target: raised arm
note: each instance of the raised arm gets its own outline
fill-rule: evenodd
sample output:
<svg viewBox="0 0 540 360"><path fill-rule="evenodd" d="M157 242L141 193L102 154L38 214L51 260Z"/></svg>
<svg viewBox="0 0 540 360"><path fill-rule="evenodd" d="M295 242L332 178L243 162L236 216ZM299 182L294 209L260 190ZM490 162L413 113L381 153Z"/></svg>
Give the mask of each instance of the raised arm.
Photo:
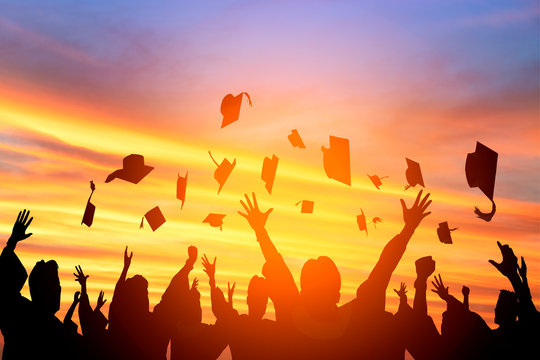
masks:
<svg viewBox="0 0 540 360"><path fill-rule="evenodd" d="M78 313L82 331L85 336L91 333L93 329L93 316L91 307L89 301L87 290L87 280L90 275L85 275L80 265L76 267L76 273L72 273L75 277L75 281L79 282L81 289L80 301Z"/></svg>
<svg viewBox="0 0 540 360"><path fill-rule="evenodd" d="M13 227L12 232L0 256L0 289L3 297L19 294L27 278L27 272L14 251L18 242L25 240L33 234L25 232L33 220L33 217L29 219L30 211L24 210L19 213Z"/></svg>
<svg viewBox="0 0 540 360"><path fill-rule="evenodd" d="M267 262L279 257L279 254L276 248L272 242L265 228L265 225L269 215L273 211L273 207L262 213L259 209L255 194L252 192L253 204L246 193L244 195L246 200L245 204L241 199L240 202L245 211L245 213L238 211L239 214L244 217L255 232L257 240L259 244L264 257Z"/></svg>
<svg viewBox="0 0 540 360"><path fill-rule="evenodd" d="M406 285L404 282L401 282L400 288L399 290L395 289L394 290L395 293L399 296L400 302L398 310L398 312L403 311L408 305Z"/></svg>
<svg viewBox="0 0 540 360"><path fill-rule="evenodd" d="M413 307L416 313L428 316L427 309L426 293L427 289L427 280L435 270L435 262L430 255L419 259L415 262L417 277L414 284L415 288L415 294Z"/></svg>
<svg viewBox="0 0 540 360"><path fill-rule="evenodd" d="M357 297L365 299L371 298L379 307L384 305L384 301L386 290L392 274L406 249L408 243L414 232L422 220L432 212L425 212L431 203L429 199L429 193L422 199L422 191L420 191L412 207L408 209L403 199L400 200L402 206L404 222L405 224L401 232L388 242L384 248L377 263L370 274L367 280L361 284L357 291Z"/></svg>
<svg viewBox="0 0 540 360"><path fill-rule="evenodd" d="M205 253L202 258L203 271L208 275L209 279L209 284L211 288L211 304L213 313L217 320L226 319L230 316L232 310L234 310L232 307L232 303L227 303L224 296L222 291L216 286L215 278L216 262L216 258L214 258L213 263L209 261ZM232 295L229 288L229 297L232 297Z"/></svg>
<svg viewBox="0 0 540 360"><path fill-rule="evenodd" d="M80 300L80 292L76 291L74 295L74 298L72 303L65 316L63 321L64 325L70 332L75 333L77 332L77 325L72 321L72 317L75 309L78 304L79 304Z"/></svg>

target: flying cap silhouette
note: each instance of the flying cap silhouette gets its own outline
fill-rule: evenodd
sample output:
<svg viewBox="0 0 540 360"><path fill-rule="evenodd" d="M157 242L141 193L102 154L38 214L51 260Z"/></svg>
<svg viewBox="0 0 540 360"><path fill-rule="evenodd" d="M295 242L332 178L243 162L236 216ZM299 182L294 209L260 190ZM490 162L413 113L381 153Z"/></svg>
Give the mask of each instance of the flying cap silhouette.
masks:
<svg viewBox="0 0 540 360"><path fill-rule="evenodd" d="M220 110L223 117L221 128L222 128L238 120L243 97L244 93L248 99L250 107L252 104L249 94L247 92L243 92L234 97L232 94L228 94L224 97L222 101Z"/></svg>
<svg viewBox="0 0 540 360"><path fill-rule="evenodd" d="M344 138L330 136L330 148L321 147L323 154L323 165L326 173L329 178L334 179L347 185L351 186L350 159L349 140Z"/></svg>
<svg viewBox="0 0 540 360"><path fill-rule="evenodd" d="M225 214L220 214L210 213L203 221L203 223L209 223L210 226L215 227L219 227L222 232L223 218L227 215Z"/></svg>
<svg viewBox="0 0 540 360"><path fill-rule="evenodd" d="M90 202L93 194L95 190L95 185L92 180L90 183L91 193L88 199L87 203L81 224L85 224L89 227L92 225L95 211L95 205Z"/></svg>
<svg viewBox="0 0 540 360"><path fill-rule="evenodd" d="M359 215L357 215L357 223L360 231L365 230L367 236L368 234L366 219L365 214L364 215L362 208L361 210L361 214Z"/></svg>
<svg viewBox="0 0 540 360"><path fill-rule="evenodd" d="M406 170L406 178L408 183L405 187L405 191L406 190L411 187L414 187L419 184L423 187L425 187L419 163L407 158L406 157L407 166L408 166Z"/></svg>
<svg viewBox="0 0 540 360"><path fill-rule="evenodd" d="M496 173L497 167L498 153L477 141L475 152L467 155L465 167L466 176L469 187L473 188L477 187L492 201L492 209L490 213L484 213L480 211L478 207L475 207L475 212L478 217L486 221L490 221L494 215L496 210L496 206L493 198Z"/></svg>
<svg viewBox="0 0 540 360"><path fill-rule="evenodd" d="M143 224L145 217L153 232L154 231L159 228L162 224L166 222L166 220L163 215L159 207L157 206L147 212L143 217L141 221L140 228L143 228Z"/></svg>
<svg viewBox="0 0 540 360"><path fill-rule="evenodd" d="M445 244L452 244L453 242L451 236L451 231L455 231L455 230L459 229L457 228L450 229L448 223L449 222L442 222L441 224L440 222L437 230L437 234L440 241L441 242Z"/></svg>
<svg viewBox="0 0 540 360"><path fill-rule="evenodd" d="M148 173L155 168L144 164L144 156L137 154L132 154L127 156L123 160L123 168L115 171L109 175L105 181L107 183L117 178L136 184L142 180Z"/></svg>
<svg viewBox="0 0 540 360"><path fill-rule="evenodd" d="M177 191L176 195L178 200L182 201L181 209L183 209L183 207L185 200L186 191L188 175L187 171L185 177L181 177L178 173L177 186Z"/></svg>
<svg viewBox="0 0 540 360"><path fill-rule="evenodd" d="M292 131L291 129L291 134L288 135L288 139L293 147L298 147L304 149L305 147L304 143L297 130L298 129L293 129Z"/></svg>
<svg viewBox="0 0 540 360"><path fill-rule="evenodd" d="M269 157L265 157L263 164L261 178L265 183L265 187L270 195L271 193L276 173L278 163L279 159L276 155L273 155L271 159Z"/></svg>
<svg viewBox="0 0 540 360"><path fill-rule="evenodd" d="M296 203L296 205L297 207L300 203L301 205L301 213L313 213L314 203L313 201L307 200L303 200Z"/></svg>
<svg viewBox="0 0 540 360"><path fill-rule="evenodd" d="M379 191L381 189L379 188L382 184L382 182L381 180L385 178L388 178L388 176L379 177L378 175L371 175L367 174L367 175L372 182Z"/></svg>
<svg viewBox="0 0 540 360"><path fill-rule="evenodd" d="M217 168L214 173L214 177L219 184L218 195L230 175L236 164L236 160L235 158L231 164L226 158L219 165L213 157L210 151L209 152L210 156L213 162L216 164Z"/></svg>

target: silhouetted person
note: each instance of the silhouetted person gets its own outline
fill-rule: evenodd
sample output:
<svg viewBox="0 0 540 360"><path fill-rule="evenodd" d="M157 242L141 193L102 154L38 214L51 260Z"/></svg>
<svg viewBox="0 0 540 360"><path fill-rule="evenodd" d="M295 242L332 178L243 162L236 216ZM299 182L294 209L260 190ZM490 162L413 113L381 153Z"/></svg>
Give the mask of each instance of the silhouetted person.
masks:
<svg viewBox="0 0 540 360"><path fill-rule="evenodd" d="M195 359L208 360L216 360L227 346L227 342L223 327L218 322L211 324L202 323L202 310L200 302L200 294L197 288L199 282L195 277L190 290L189 285L184 289L186 296L178 305L182 307L182 315L176 326L171 339L171 360Z"/></svg>
<svg viewBox="0 0 540 360"><path fill-rule="evenodd" d="M81 266L76 267L75 280L81 284L81 291L79 309L79 317L82 331L84 338L84 343L86 351L91 359L105 359L111 357L108 332L106 328L108 320L101 311L101 309L105 302L103 290L100 292L95 309L92 309L89 300L86 283L89 275L85 275Z"/></svg>
<svg viewBox="0 0 540 360"><path fill-rule="evenodd" d="M302 269L301 278L301 292L298 291L292 275L271 240L264 226L272 208L264 213L260 211L254 193L253 202L245 195L247 203L240 201L246 213L239 212L249 223L254 230L266 262L263 273L268 281L270 297L275 304L277 321L288 329L291 341L287 345L289 354L288 358L326 358L331 359L342 358L365 358L402 359L404 355L404 345L391 314L385 311L385 294L391 275L398 264L411 237L423 218L431 213L425 212L430 204L429 194L423 198L420 191L413 206L409 210L401 199L405 225L402 231L386 245L377 263L367 279L357 290L357 298L339 308L341 280L338 269L331 259L325 256L308 260Z"/></svg>
<svg viewBox="0 0 540 360"><path fill-rule="evenodd" d="M25 210L20 212L14 225L12 233L0 257L0 328L4 337L3 359L75 359L79 354L80 338L77 334L69 315L67 319L68 323L66 327L55 315L60 306L60 297L61 289L58 274L58 266L54 260L37 262L29 276L29 285L32 301L22 296L20 292L27 278L26 270L15 253L17 243L30 237L33 233L25 234L33 218L28 219L30 212Z"/></svg>
<svg viewBox="0 0 540 360"><path fill-rule="evenodd" d="M441 340L440 335L432 319L428 314L427 309L426 293L427 287L427 280L435 269L435 261L429 256L418 259L415 263L417 276L414 284L415 288L415 294L413 308L408 306L404 284L403 283L399 291L395 290L400 298L400 305L395 317L401 335L404 340L406 348L409 352L416 360L441 358Z"/></svg>
<svg viewBox="0 0 540 360"><path fill-rule="evenodd" d="M233 300L234 286L228 286L228 302L225 301L223 294L215 284L215 261L211 264L205 254L203 258L204 270L209 277L209 282L212 293L212 307L219 323L225 328L226 338L229 344L233 360L264 359L279 359L283 357L282 341L279 340L279 331L275 321L263 318L266 312L268 300L268 291L265 279L256 275L251 278L248 288L247 300L248 314L240 314L233 308Z"/></svg>
<svg viewBox="0 0 540 360"><path fill-rule="evenodd" d="M184 292L187 275L192 269L197 257L197 249L191 245L188 249L189 256L184 266L172 279L159 304L155 306L153 312L149 311L148 288L148 282L142 275L136 275L126 280L127 272L131 263L132 255L128 256L126 247L124 254L124 267L115 289L109 312L109 328L110 342L113 346L113 357L117 358L154 360L165 359L169 341L174 329L180 318L182 309L178 305L185 296Z"/></svg>
<svg viewBox="0 0 540 360"><path fill-rule="evenodd" d="M511 354L511 356L524 357L533 354L540 354L537 344L540 334L540 314L536 309L533 302L527 278L527 269L525 261L522 256L521 261L522 267L518 266L517 258L509 245L503 245L497 241L497 244L501 252L503 259L501 263L497 263L492 260L488 260L494 267L510 281L515 293L501 290L495 311L495 321L500 327L494 331L493 347L497 350L498 354ZM517 314L518 320L515 319Z"/></svg>
<svg viewBox="0 0 540 360"><path fill-rule="evenodd" d="M449 294L449 288L445 286L440 275L432 283L434 287L432 291L438 294L447 304L447 309L443 314L443 318L441 327L442 343L440 359L490 359L492 352L490 345L491 336L491 331L483 319L476 313L472 312L461 302L453 296Z"/></svg>

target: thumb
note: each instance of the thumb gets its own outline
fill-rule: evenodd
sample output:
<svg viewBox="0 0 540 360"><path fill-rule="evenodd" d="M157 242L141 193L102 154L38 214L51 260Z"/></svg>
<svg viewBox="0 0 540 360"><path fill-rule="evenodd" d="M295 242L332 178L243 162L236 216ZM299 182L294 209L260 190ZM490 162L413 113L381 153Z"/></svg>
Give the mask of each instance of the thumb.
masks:
<svg viewBox="0 0 540 360"><path fill-rule="evenodd" d="M273 210L273 208L269 208L271 209L268 209L265 213L266 216L270 215L270 214Z"/></svg>
<svg viewBox="0 0 540 360"><path fill-rule="evenodd" d="M500 265L502 264L499 264L493 260L489 260L489 264L490 262L496 269L500 271Z"/></svg>
<svg viewBox="0 0 540 360"><path fill-rule="evenodd" d="M400 199L400 201L402 208L403 212L406 212L407 210L407 208L404 200L402 199Z"/></svg>

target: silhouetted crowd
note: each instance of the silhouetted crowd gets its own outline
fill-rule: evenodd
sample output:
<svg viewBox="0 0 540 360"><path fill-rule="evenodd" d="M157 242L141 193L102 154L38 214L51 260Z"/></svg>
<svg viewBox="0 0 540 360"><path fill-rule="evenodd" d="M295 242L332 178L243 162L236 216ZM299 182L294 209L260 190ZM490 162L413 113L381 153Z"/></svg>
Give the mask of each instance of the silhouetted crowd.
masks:
<svg viewBox="0 0 540 360"><path fill-rule="evenodd" d="M61 288L55 260L37 262L29 276L15 252L17 243L33 235L26 232L32 220L29 211L21 211L0 257L0 328L4 337L3 359L127 359L164 360L170 343L172 360L189 359L216 359L228 345L234 359L404 359L406 350L416 359L539 359L540 316L533 303L527 279L527 268L522 256L520 265L510 246L498 243L502 256L502 262L489 261L511 282L513 291L501 290L495 309L495 322L499 328L492 330L478 314L469 310L469 289L463 285L461 301L450 294L440 275L433 277L433 290L446 304L440 333L428 313L426 298L427 283L435 269L435 261L429 256L417 260L413 307L408 304L406 285L394 290L401 300L396 315L385 310L386 291L391 277L417 227L426 216L431 200L420 191L411 209L401 200L404 222L402 231L387 243L369 277L358 287L355 299L339 307L341 282L340 273L332 260L325 256L307 260L302 269L299 288L282 256L277 250L264 226L272 209L263 212L259 209L255 195L240 201L244 211L239 211L253 229L265 259L261 276L254 275L249 283L247 299L248 314L238 314L233 305L234 284L228 287L227 299L215 282L216 259L210 260L205 254L201 261L211 289L212 312L217 320L212 324L203 323L197 278L190 284L189 275L198 257L197 247L190 246L185 264L172 279L158 304L150 311L147 280L141 275L127 276L133 256L125 248L124 267L115 288L107 318L100 310L106 301L101 291L96 306L92 309L87 291L87 277L79 265L74 275L81 286L62 322L54 314L59 310ZM276 321L264 318L269 297L275 308ZM31 301L20 294L21 290L28 277ZM82 336L71 318L77 305Z"/></svg>

